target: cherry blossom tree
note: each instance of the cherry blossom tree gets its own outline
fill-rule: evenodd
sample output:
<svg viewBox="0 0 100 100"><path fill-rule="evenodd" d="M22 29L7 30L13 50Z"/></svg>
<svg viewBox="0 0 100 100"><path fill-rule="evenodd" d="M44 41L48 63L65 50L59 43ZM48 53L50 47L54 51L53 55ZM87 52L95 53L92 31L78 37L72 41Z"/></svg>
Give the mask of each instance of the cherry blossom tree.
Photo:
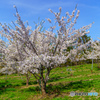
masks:
<svg viewBox="0 0 100 100"><path fill-rule="evenodd" d="M100 41L93 41L92 40L91 45L92 50L90 51L87 50L86 54L85 55L86 58L88 59L92 59L92 66L91 70L93 70L93 60L96 59L94 60L99 59L100 59Z"/></svg>
<svg viewBox="0 0 100 100"><path fill-rule="evenodd" d="M100 57L100 41L99 41L95 40L97 41L92 41L91 43L92 51L88 51L87 49L86 54L87 55L85 55L87 59L99 59Z"/></svg>
<svg viewBox="0 0 100 100"><path fill-rule="evenodd" d="M29 72L23 69L22 70L18 63L19 59L19 56L17 51L16 50L17 47L16 46L13 41L12 44L11 44L6 47L4 46L6 45L1 46L0 51L1 49L2 59L2 63L5 63L5 67L4 65L3 67L0 71L0 73L5 74L12 74L16 73L25 75L26 77L26 86L28 86L29 81L30 77ZM1 40L2 42L1 43L5 42Z"/></svg>
<svg viewBox="0 0 100 100"><path fill-rule="evenodd" d="M7 55L5 51L7 48L6 42L0 39L0 61L1 59L0 64L0 73L3 74L11 74L15 73L15 72L12 67L8 66L7 65L6 58L5 60L6 55Z"/></svg>
<svg viewBox="0 0 100 100"><path fill-rule="evenodd" d="M92 61L91 73L93 73L93 60L98 60L99 59L100 61L100 41L94 41L90 42L93 44L91 44L92 50L90 53L87 49L87 54L85 55L87 59L91 59ZM99 62L98 64L98 68L100 68Z"/></svg>
<svg viewBox="0 0 100 100"><path fill-rule="evenodd" d="M71 16L67 11L66 14L66 15L61 17L61 7L59 8L59 12L57 13L53 12L50 8L49 11L54 14L55 18L55 21L54 26L50 18L47 19L52 26L47 30L44 32L42 32L40 31L41 25L36 28L35 30L31 30L31 26L27 25L22 21L20 16L15 5L14 8L17 10L16 11L17 24L13 22L14 26L14 28L11 27L6 25L1 25L3 29L0 33L6 37L9 41L9 46L11 46L11 49L5 49L5 53L6 55L5 59L6 59L8 65L11 65L12 68L24 73L27 73L28 71L33 74L36 79L40 79L41 81L41 90L43 95L47 94L46 93L46 84L48 80L49 75L51 70L56 67L60 65L58 64L65 63L68 58L71 58L72 55L74 55L72 60L76 60L74 58L75 55L77 55L77 51L79 51L83 49L83 48L86 49L91 41L88 41L88 42L84 44L76 42L77 38L89 33L89 31L87 31L91 26L92 24L87 25L75 30L74 26L76 23L76 21L79 16L80 11L75 8L72 12ZM66 52L66 48L70 46L74 46L73 50L67 51ZM11 60L11 56L14 56L12 55L16 56L16 61ZM45 74L44 75L44 70L46 70ZM19 65L18 66L18 67L15 66ZM6 31L6 35L5 33Z"/></svg>

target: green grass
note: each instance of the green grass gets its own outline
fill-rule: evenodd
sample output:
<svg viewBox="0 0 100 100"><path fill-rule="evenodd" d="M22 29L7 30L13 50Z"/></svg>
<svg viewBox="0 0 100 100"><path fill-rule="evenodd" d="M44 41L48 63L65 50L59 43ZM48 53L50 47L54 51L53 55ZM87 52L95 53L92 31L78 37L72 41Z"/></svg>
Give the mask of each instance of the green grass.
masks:
<svg viewBox="0 0 100 100"><path fill-rule="evenodd" d="M95 64L94 63L93 69L93 73L91 73L91 64L84 64L86 65L71 66L67 68L66 67L60 68L56 68L52 70L50 74L50 78L47 84L47 89L46 91L48 95L44 98L41 95L40 88L37 84L37 82L36 80L32 75L29 82L29 87L26 87L26 77L23 75L20 76L16 74L10 75L5 76L7 75L0 76L0 100L100 100L100 70L97 66L99 65ZM75 96L73 97L69 96L71 91L78 92L98 92L98 96ZM73 71L68 71L67 69L71 69Z"/></svg>

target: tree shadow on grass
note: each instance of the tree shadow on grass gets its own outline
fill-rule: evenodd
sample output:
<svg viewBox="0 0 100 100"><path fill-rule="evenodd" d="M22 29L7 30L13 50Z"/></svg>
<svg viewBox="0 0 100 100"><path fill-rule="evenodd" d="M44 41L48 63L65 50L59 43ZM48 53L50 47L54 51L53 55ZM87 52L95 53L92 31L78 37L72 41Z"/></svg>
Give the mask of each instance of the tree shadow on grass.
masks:
<svg viewBox="0 0 100 100"><path fill-rule="evenodd" d="M53 77L48 80L48 82L52 82L57 81L62 78L59 76L55 76L57 77Z"/></svg>
<svg viewBox="0 0 100 100"><path fill-rule="evenodd" d="M36 93L40 93L41 90L39 86L35 86L37 87L31 87L20 90L23 94L23 92L29 92L34 93L38 94Z"/></svg>
<svg viewBox="0 0 100 100"><path fill-rule="evenodd" d="M29 85L39 84L38 83L37 81L29 81ZM25 81L21 83L23 84L21 85L26 85L26 81Z"/></svg>
<svg viewBox="0 0 100 100"><path fill-rule="evenodd" d="M86 82L82 81L75 81L77 82L64 83L66 84L61 83L54 85L51 84L47 86L47 93L51 94L56 93L60 94L62 91L67 90L74 90L75 91L80 89L89 88L93 86L93 81L84 81Z"/></svg>
<svg viewBox="0 0 100 100"><path fill-rule="evenodd" d="M12 87L12 84L10 84L7 82L3 82L1 83L0 84L0 94L3 94L1 93L6 92L7 88Z"/></svg>
<svg viewBox="0 0 100 100"><path fill-rule="evenodd" d="M0 82L0 94L1 94L8 91L15 91L16 89L15 88L16 86L20 86L20 84L15 83L17 84L12 84L7 81L5 82Z"/></svg>
<svg viewBox="0 0 100 100"><path fill-rule="evenodd" d="M61 79L67 78L73 76L73 74L71 73L69 74L68 75L63 77L59 76L53 77L48 80L48 84L50 82L55 82Z"/></svg>
<svg viewBox="0 0 100 100"><path fill-rule="evenodd" d="M93 81L92 80L90 81L79 81L67 83L59 83L55 85L49 84L46 88L46 92L49 94L53 94L57 93L58 95L62 93L61 92L69 90L73 90L76 91L82 89L89 88L93 86ZM5 81L4 83L0 83L0 94L4 93L5 92L12 91L16 91L16 89L12 87L14 86L11 84L7 84ZM31 87L20 90L22 92L30 92L38 94L36 93L40 93L41 90L39 86L35 86L37 87ZM5 86L6 84L6 88Z"/></svg>
<svg viewBox="0 0 100 100"><path fill-rule="evenodd" d="M93 86L93 81L75 81L77 82L63 83L59 83L55 85L49 84L46 88L46 90L47 94L51 95L54 94L58 94L55 96L60 95L64 90L68 91L66 90L72 90L76 91L82 89L89 88ZM21 90L21 92L30 92L35 94L40 93L41 90L39 86L35 86L37 87L32 87L26 88Z"/></svg>
<svg viewBox="0 0 100 100"><path fill-rule="evenodd" d="M6 87L12 87L13 85L7 81L5 82L0 82L0 90Z"/></svg>
<svg viewBox="0 0 100 100"><path fill-rule="evenodd" d="M1 91L4 87L5 89L6 82L2 82L1 84L0 82L0 89Z"/></svg>
<svg viewBox="0 0 100 100"><path fill-rule="evenodd" d="M96 71L100 71L100 65L99 65L95 67Z"/></svg>

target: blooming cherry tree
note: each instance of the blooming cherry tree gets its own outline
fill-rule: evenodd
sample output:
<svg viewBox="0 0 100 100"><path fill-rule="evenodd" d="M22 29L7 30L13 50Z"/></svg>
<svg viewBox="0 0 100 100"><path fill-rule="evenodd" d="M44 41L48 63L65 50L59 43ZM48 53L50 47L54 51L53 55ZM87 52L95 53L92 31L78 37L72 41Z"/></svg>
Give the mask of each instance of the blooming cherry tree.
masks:
<svg viewBox="0 0 100 100"><path fill-rule="evenodd" d="M0 64L1 64L0 73L5 74L11 74L15 73L15 72L12 67L8 66L8 64L7 61L9 61L5 59L6 57L10 58L6 55L8 54L5 52L7 49L5 41L4 41L0 39L0 61L1 59Z"/></svg>
<svg viewBox="0 0 100 100"><path fill-rule="evenodd" d="M79 29L75 30L74 26L79 15L80 11L76 9L74 10L73 11L71 15L70 15L67 11L65 16L61 17L61 7L59 8L59 12L57 13L53 12L50 8L49 11L54 14L56 26L55 25L50 27L48 31L47 29L44 33L40 31L41 25L36 28L35 30L31 30L31 27L28 25L26 26L21 19L21 18L17 10L16 6L14 6L16 10L17 26L13 21L14 27L14 29L13 30L10 26L4 25L1 24L1 25L3 29L0 33L6 37L9 41L9 48L7 49L5 49L6 56L5 58L9 66L10 64L12 68L13 68L24 73L27 73L28 71L34 75L36 79L40 79L41 81L41 90L43 95L47 94L46 93L46 84L51 70L56 67L60 65L58 64L65 63L68 58L71 58L72 54L75 55L73 56L77 55L77 51L79 51L83 49L83 48L87 48L87 46L91 41L86 42L88 43L83 44L76 42L77 38L89 33L89 31L87 31L91 26L92 24L85 26L84 26ZM74 46L73 50L67 51L66 52L66 48L70 46ZM13 62L11 59L12 56L16 57L16 61L14 60ZM52 24L52 23L51 19L48 18L47 20ZM19 67L13 66L17 63ZM46 70L46 71L45 75L43 74L44 70ZM54 30L56 31L54 34ZM7 34L4 33L6 32ZM56 34L56 38L55 36Z"/></svg>
<svg viewBox="0 0 100 100"><path fill-rule="evenodd" d="M91 46L93 50L90 52L88 50L86 56L85 54L86 58L91 59L98 59L99 58L100 60L100 41L95 41L93 42L92 40L91 44L92 42Z"/></svg>

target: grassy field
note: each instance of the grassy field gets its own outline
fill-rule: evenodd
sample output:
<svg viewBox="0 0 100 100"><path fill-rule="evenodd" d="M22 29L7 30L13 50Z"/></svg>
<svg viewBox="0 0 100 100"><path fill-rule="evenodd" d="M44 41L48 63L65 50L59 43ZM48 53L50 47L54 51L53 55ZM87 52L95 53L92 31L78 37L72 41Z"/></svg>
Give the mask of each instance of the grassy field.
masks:
<svg viewBox="0 0 100 100"><path fill-rule="evenodd" d="M51 73L50 74L50 78L47 84L47 95L46 97L42 97L40 89L38 84L36 80L32 75L30 79L29 85L30 86L26 87L26 77L21 75L13 74L15 75L8 75L0 76L0 100L100 100L100 70L97 66L99 65L95 64L94 63L93 69L93 73L91 73L91 64L87 64L85 65L71 66L67 68L65 67L61 68L57 68L53 69ZM73 97L69 96L71 91L78 92L97 92L98 94L98 96L75 96ZM71 69L71 71L67 71L70 69Z"/></svg>

